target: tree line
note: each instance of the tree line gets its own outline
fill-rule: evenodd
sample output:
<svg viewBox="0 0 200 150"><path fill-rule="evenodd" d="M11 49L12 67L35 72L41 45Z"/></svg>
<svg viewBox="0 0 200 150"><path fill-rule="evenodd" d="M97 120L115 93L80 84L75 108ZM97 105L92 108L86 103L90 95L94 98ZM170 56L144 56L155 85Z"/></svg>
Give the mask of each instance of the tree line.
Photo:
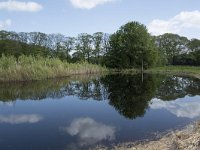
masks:
<svg viewBox="0 0 200 150"><path fill-rule="evenodd" d="M128 68L148 68L152 66L173 65L200 65L200 39L191 39L175 34L168 33L158 36L152 36L144 25L138 22L130 22L120 27L114 34L109 34L101 32L97 32L91 35L83 32L76 37L68 37L61 34L47 34L39 32L34 32L28 33L22 32L18 33L16 32L0 31L0 55L12 55L17 58L22 55L27 55L49 57L57 57L64 61L72 63L86 61L90 63L105 65L108 67L121 69Z"/></svg>
<svg viewBox="0 0 200 150"><path fill-rule="evenodd" d="M82 33L75 37L68 37L61 34L47 34L39 32L33 32L29 33L21 32L20 33L4 31L0 31L0 54L8 55L12 55L16 57L23 55L41 56L46 57L58 57L62 60L65 60L69 62L74 62L87 61L90 63L100 64L101 58L106 52L108 48L109 40L109 34L104 33L100 32L95 33L92 35L86 33Z"/></svg>

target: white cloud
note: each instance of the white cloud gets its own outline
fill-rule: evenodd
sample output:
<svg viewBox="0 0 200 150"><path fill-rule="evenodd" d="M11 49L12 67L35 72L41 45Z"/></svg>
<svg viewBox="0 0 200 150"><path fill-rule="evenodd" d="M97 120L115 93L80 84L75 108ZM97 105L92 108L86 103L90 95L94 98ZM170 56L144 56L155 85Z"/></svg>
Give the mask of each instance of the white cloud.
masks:
<svg viewBox="0 0 200 150"><path fill-rule="evenodd" d="M33 114L29 115L24 114L20 115L14 115L2 116L1 114L0 119L0 123L6 123L13 124L17 124L30 123L30 124L39 122L40 121L44 118L43 117L39 115Z"/></svg>
<svg viewBox="0 0 200 150"><path fill-rule="evenodd" d="M81 118L73 120L69 127L65 127L64 130L65 131L70 135L72 136L76 136L78 137L80 141L79 142L80 145L90 145L94 144L103 140L108 140L110 141L115 139L115 128L111 126L106 125L101 123L99 123L94 120L90 118Z"/></svg>
<svg viewBox="0 0 200 150"><path fill-rule="evenodd" d="M35 2L30 1L28 2L24 2L12 0L7 0L9 1L0 2L0 10L16 11L24 11L31 12L35 12L39 11L43 8L42 5L39 4Z"/></svg>
<svg viewBox="0 0 200 150"><path fill-rule="evenodd" d="M189 11L186 11L182 12L172 18L171 18L168 20L161 20L157 19L152 21L148 26L149 32L155 35L158 35L166 33L180 33L185 31L183 30L186 30L190 28L195 28L200 29L200 11L195 11L187 12Z"/></svg>
<svg viewBox="0 0 200 150"><path fill-rule="evenodd" d="M7 27L11 26L12 22L10 19L8 19L4 21L0 21L0 30L3 30Z"/></svg>
<svg viewBox="0 0 200 150"><path fill-rule="evenodd" d="M101 5L109 2L113 2L117 0L70 0L71 3L74 7L84 9L90 9L94 8L98 5Z"/></svg>
<svg viewBox="0 0 200 150"><path fill-rule="evenodd" d="M193 99L184 100L180 99L175 101L164 101L157 99L153 99L152 102L153 102L150 106L150 108L155 109L165 109L167 110L178 117L184 117L192 119L198 117L200 117L200 102L197 97L197 100Z"/></svg>

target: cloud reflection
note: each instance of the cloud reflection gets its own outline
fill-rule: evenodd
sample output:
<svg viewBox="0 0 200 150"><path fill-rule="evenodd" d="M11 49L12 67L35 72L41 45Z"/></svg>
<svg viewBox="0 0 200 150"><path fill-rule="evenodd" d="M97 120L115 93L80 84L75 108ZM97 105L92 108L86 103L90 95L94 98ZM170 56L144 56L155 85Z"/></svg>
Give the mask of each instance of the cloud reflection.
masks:
<svg viewBox="0 0 200 150"><path fill-rule="evenodd" d="M13 102L4 102L0 101L0 105L13 107L15 103Z"/></svg>
<svg viewBox="0 0 200 150"><path fill-rule="evenodd" d="M101 141L106 140L110 141L115 139L115 129L113 126L109 126L102 123L97 122L94 120L90 118L79 118L72 121L72 122L69 126L64 128L64 131L68 133L69 135L73 136L77 136L79 140L79 144L82 145L92 145L96 143Z"/></svg>
<svg viewBox="0 0 200 150"><path fill-rule="evenodd" d="M28 124L36 123L42 120L43 118L42 116L35 114L26 115L28 114L23 114L21 115L8 115L6 116L0 115L0 123L6 123L13 124L17 124L30 123Z"/></svg>
<svg viewBox="0 0 200 150"><path fill-rule="evenodd" d="M152 101L152 105L151 103L150 108L155 109L165 109L167 110L178 117L184 117L188 118L193 119L197 117L200 117L200 101L194 100L181 100L181 99L174 101L164 101L157 99L153 99Z"/></svg>

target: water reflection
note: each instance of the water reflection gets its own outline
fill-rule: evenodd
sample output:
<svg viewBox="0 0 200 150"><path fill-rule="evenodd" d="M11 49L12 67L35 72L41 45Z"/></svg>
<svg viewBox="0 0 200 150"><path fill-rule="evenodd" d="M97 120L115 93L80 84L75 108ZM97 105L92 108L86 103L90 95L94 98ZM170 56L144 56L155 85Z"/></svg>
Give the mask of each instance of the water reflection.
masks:
<svg viewBox="0 0 200 150"><path fill-rule="evenodd" d="M145 74L143 80L141 80L141 76L139 75L109 75L102 79L102 83L103 83L107 90L109 102L109 104L113 106L119 113L127 118L133 119L144 115L146 110L147 109L149 105L149 101L153 98L156 92L156 88L158 87L160 82L160 78L156 77L155 75L151 75Z"/></svg>
<svg viewBox="0 0 200 150"><path fill-rule="evenodd" d="M70 78L58 80L39 81L30 83L0 84L0 149L7 150L7 149L14 150L28 149L59 150L63 149L78 150L91 149L98 144L111 144L121 142L125 142L144 139L150 137L156 132L164 132L168 130L183 126L200 116L200 80L187 77L144 74L143 81L141 75L130 75L114 74L116 75L96 76L74 76Z"/></svg>
<svg viewBox="0 0 200 150"><path fill-rule="evenodd" d="M162 80L162 84L159 87L157 91L156 97L162 100L168 101L172 100L176 100L178 98L183 98L187 95L191 96L200 95L200 80L198 79L186 77L185 77L169 76L171 77L167 77Z"/></svg>
<svg viewBox="0 0 200 150"><path fill-rule="evenodd" d="M152 104L149 106L153 109L165 109L167 110L178 117L184 117L188 118L193 119L197 117L200 117L200 102L197 101L199 100L184 100L180 99L175 101L163 101L158 99L154 99L153 101L152 99Z"/></svg>
<svg viewBox="0 0 200 150"><path fill-rule="evenodd" d="M0 101L4 102L8 102L15 101L18 99L23 100L42 100L46 98L61 98L65 96L69 96L72 95L77 96L82 99L85 99L92 98L96 100L100 100L104 99L103 95L105 94L100 92L102 91L103 93L103 88L101 83L100 82L100 77L98 76L75 76L70 78L57 80L49 80L45 81L29 82L14 83L6 84L0 84Z"/></svg>
<svg viewBox="0 0 200 150"><path fill-rule="evenodd" d="M16 124L22 124L27 123L31 124L36 123L42 120L44 118L40 115L34 114L22 114L18 115L0 115L0 123Z"/></svg>
<svg viewBox="0 0 200 150"><path fill-rule="evenodd" d="M49 98L58 99L68 96L75 96L82 100L95 100L99 101L104 100L108 100L108 103L116 109L120 114L129 119L133 119L144 116L149 107L150 101L154 98L160 99L156 101L154 100L150 108L165 108L170 111L174 114L178 116L188 116L185 114L183 115L184 109L187 113L191 108L195 109L198 105L189 102L186 104L181 104L178 100L177 102L165 103L162 101L172 101L187 96L191 96L200 95L200 80L192 78L186 77L169 76L145 74L142 81L141 75L123 75L119 74L117 75L95 76L77 76L61 80L52 80L36 82L32 83L2 84L0 86L0 101L6 104L13 105L9 102L13 102L18 99L23 100L41 100ZM193 118L197 115L197 111L190 114L189 118ZM176 105L180 103L180 106Z"/></svg>
<svg viewBox="0 0 200 150"><path fill-rule="evenodd" d="M99 142L104 141L111 141L115 139L115 127L111 126L98 122L91 118L87 117L85 118L80 118L73 120L69 126L63 128L65 132L72 136L73 136L78 138L78 145L80 146L84 146L93 145Z"/></svg>

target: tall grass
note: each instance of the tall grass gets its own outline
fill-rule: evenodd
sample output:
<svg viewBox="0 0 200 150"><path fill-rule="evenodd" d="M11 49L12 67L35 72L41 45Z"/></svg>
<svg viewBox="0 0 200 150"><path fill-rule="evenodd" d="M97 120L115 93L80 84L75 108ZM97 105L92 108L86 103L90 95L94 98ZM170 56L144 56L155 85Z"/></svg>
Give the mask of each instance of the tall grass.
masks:
<svg viewBox="0 0 200 150"><path fill-rule="evenodd" d="M5 56L3 55L0 59L0 82L9 81L21 81L36 80L40 80L59 77L63 77L78 74L87 74L102 73L106 71L106 68L96 65L90 64L86 62L73 64L72 63L62 62L60 59L56 58L46 58L40 57L24 56L20 56L17 61L16 57L10 56Z"/></svg>

